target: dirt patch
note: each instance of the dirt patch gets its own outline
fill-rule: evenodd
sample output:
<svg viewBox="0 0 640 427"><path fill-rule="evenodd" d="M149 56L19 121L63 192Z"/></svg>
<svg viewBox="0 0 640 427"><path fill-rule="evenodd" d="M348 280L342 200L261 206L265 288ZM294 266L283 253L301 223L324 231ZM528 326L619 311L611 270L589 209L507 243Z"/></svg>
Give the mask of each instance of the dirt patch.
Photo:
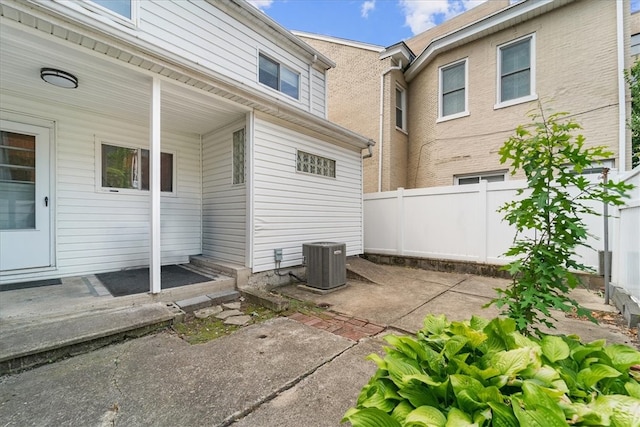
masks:
<svg viewBox="0 0 640 427"><path fill-rule="evenodd" d="M638 328L631 328L627 327L627 322L624 318L621 313L616 312L598 311L591 311L593 317L597 320L599 324L605 324L613 326L623 334L629 337L630 343L637 348L640 349L640 341L638 337ZM591 321L584 316L578 316L574 313L567 313L566 316L572 318L587 321Z"/></svg>
<svg viewBox="0 0 640 427"><path fill-rule="evenodd" d="M252 303L242 299L239 311L247 315L251 316L251 321L245 326L230 325L224 324L224 320L219 319L213 316L203 319L196 318L193 313L187 314L183 322L172 326L172 330L181 338L191 344L201 344L230 334L239 329L253 324L260 323L275 317L288 317L296 313L319 316L323 317L327 307L320 307L313 304L294 300L290 300L288 309L279 313L258 304Z"/></svg>

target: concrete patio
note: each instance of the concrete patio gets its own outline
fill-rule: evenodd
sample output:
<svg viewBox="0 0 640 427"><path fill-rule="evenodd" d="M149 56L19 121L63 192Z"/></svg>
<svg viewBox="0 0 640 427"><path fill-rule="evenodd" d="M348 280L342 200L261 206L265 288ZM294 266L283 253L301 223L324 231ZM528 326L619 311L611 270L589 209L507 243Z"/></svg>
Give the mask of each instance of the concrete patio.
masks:
<svg viewBox="0 0 640 427"><path fill-rule="evenodd" d="M347 286L337 291L322 295L306 291L295 284L276 289L279 293L328 307L339 319L356 324L352 319L366 321L385 330L377 334L347 337L338 330L331 332L313 319L279 318L244 328L228 336L199 345L189 345L169 329L16 374L0 377L0 418L6 426L36 425L165 426L181 425L242 426L338 426L343 413L355 403L358 392L376 370L375 364L365 359L367 353L382 352L384 342L380 339L384 334L414 332L422 327L422 319L428 314L445 314L451 319L467 319L472 313L489 317L496 314L495 308L480 308L493 297L493 288L506 285L505 280L469 275L440 273L399 267L374 265L365 261L349 259L350 279ZM579 334L586 341L603 338L610 342L633 344L630 335L620 328L606 324L599 325L559 315L558 332ZM615 312L614 308L604 305L600 296L585 290L578 290L573 296L591 309Z"/></svg>

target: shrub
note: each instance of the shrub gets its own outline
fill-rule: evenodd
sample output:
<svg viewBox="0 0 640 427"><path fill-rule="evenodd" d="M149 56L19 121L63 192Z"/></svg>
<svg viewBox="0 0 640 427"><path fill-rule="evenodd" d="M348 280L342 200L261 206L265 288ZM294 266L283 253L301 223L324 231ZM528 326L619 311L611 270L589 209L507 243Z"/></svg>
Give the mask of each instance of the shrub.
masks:
<svg viewBox="0 0 640 427"><path fill-rule="evenodd" d="M361 392L356 405L345 414L342 422L349 421L355 427L434 426L452 427L459 426L542 426L547 427L572 425L581 426L640 426L640 394L639 373L629 369L640 362L640 352L625 345L607 345L601 340L583 345L576 336L542 335L538 337L527 337L516 330L514 320L497 318L490 321L479 317L463 322L448 322L444 316L427 316L423 327L415 337L389 335L384 338L392 346L385 348L386 355L383 359L375 353L368 357L378 365L378 370Z"/></svg>
<svg viewBox="0 0 640 427"><path fill-rule="evenodd" d="M526 176L528 188L517 192L524 197L507 203L500 208L506 221L517 230L514 242L505 255L516 259L505 267L513 277L511 285L505 290L497 289L498 297L491 302L502 308L502 314L515 320L517 329L524 334L539 334L538 324L553 328L552 309L568 312L576 309L578 315L589 317L592 321L591 313L568 296L569 291L580 283L573 271L592 271L589 267L580 262L575 249L581 246L589 247L587 243L588 231L585 219L588 215L600 215L592 206L594 202L622 205L632 186L623 182L592 183L580 172L614 155L603 147L586 147L584 137L573 133L581 128L578 124L570 120L563 121L564 113L557 113L545 118L541 107L539 115L532 116L535 123L530 127L519 126L514 135L507 140L499 151L501 164L510 161L512 175L522 170Z"/></svg>

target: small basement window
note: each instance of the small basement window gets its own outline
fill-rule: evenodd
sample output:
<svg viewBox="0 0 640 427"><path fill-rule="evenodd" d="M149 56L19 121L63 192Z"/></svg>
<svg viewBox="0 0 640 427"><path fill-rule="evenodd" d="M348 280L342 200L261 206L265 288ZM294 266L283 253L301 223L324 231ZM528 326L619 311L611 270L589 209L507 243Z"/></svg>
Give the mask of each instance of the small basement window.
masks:
<svg viewBox="0 0 640 427"><path fill-rule="evenodd" d="M102 143L100 152L101 172L101 187L105 189L142 190L148 191L150 187L150 173L149 150ZM174 185L175 157L173 153L161 152L161 166L160 170L161 180L161 191L174 193Z"/></svg>
<svg viewBox="0 0 640 427"><path fill-rule="evenodd" d="M296 168L298 172L300 172L335 178L336 176L336 161L331 159L301 151L297 151L297 155Z"/></svg>
<svg viewBox="0 0 640 427"><path fill-rule="evenodd" d="M468 175L454 176L454 185L464 185L477 184L482 181L491 182L501 182L505 181L505 176L507 172L495 172L476 174Z"/></svg>

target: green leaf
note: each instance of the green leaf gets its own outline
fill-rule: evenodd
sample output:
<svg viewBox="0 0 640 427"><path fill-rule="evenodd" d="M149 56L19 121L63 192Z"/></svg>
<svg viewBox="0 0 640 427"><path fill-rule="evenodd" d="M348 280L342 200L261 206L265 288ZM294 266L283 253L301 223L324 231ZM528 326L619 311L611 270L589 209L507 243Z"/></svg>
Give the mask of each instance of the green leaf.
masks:
<svg viewBox="0 0 640 427"><path fill-rule="evenodd" d="M472 390L476 393L484 389L483 384L479 381L467 375L454 374L449 377L451 385L453 389L455 394L457 394L464 390Z"/></svg>
<svg viewBox="0 0 640 427"><path fill-rule="evenodd" d="M401 427L400 423L394 419L388 414L378 409L372 408L368 408L360 409L352 408L346 412L341 422L350 422L353 427Z"/></svg>
<svg viewBox="0 0 640 427"><path fill-rule="evenodd" d="M640 399L640 383L639 383L635 381L627 381L624 386L629 396L634 397L638 399Z"/></svg>
<svg viewBox="0 0 640 427"><path fill-rule="evenodd" d="M456 408L452 408L448 413L445 427L477 427L478 425L477 423L473 423L470 416L464 412Z"/></svg>
<svg viewBox="0 0 640 427"><path fill-rule="evenodd" d="M373 361L377 364L378 368L386 370L386 363L378 354L372 353L367 356L366 359Z"/></svg>
<svg viewBox="0 0 640 427"><path fill-rule="evenodd" d="M399 403L394 409L391 414L392 418L393 418L401 424L404 424L406 417L414 408L408 401L404 400Z"/></svg>
<svg viewBox="0 0 640 427"><path fill-rule="evenodd" d="M449 324L444 315L436 316L432 315L428 315L423 322L424 326L423 331L429 334L434 335L438 335L442 334L449 325Z"/></svg>
<svg viewBox="0 0 640 427"><path fill-rule="evenodd" d="M394 355L388 355L385 359L388 373L390 377L398 387L402 387L405 383L402 378L409 375L421 374L421 372L416 361L408 358L404 358Z"/></svg>
<svg viewBox="0 0 640 427"><path fill-rule="evenodd" d="M413 407L418 407L426 405L433 406L438 406L438 400L434 394L434 392L431 388L419 383L411 383L398 390L398 394L409 401ZM448 382L444 383L448 385Z"/></svg>
<svg viewBox="0 0 640 427"><path fill-rule="evenodd" d="M567 423L564 416L560 417L553 411L544 407L537 407L534 409L526 409L521 406L521 401L514 396L512 399L514 413L521 427L566 427Z"/></svg>
<svg viewBox="0 0 640 427"><path fill-rule="evenodd" d="M619 344L615 344L607 347L604 350L611 360L613 366L617 369L623 372L628 371L631 366L640 364L640 352L628 346Z"/></svg>
<svg viewBox="0 0 640 427"><path fill-rule="evenodd" d="M619 371L609 366L602 364L594 364L580 371L577 378L580 383L584 384L588 388L592 387L601 380L605 378L614 378L622 375Z"/></svg>
<svg viewBox="0 0 640 427"><path fill-rule="evenodd" d="M558 361L563 360L570 356L570 348L561 337L551 335L547 335L542 338L541 343L542 352L546 358L553 363Z"/></svg>
<svg viewBox="0 0 640 427"><path fill-rule="evenodd" d="M611 426L618 427L635 427L640 425L640 400L633 397L621 395L600 395L596 400L596 405L598 410L604 412L608 410L611 412Z"/></svg>
<svg viewBox="0 0 640 427"><path fill-rule="evenodd" d="M386 387L383 382L379 382L370 389L371 390L366 398L358 402L359 406L367 408L376 408L381 410L385 412L391 412L398 402L395 400L385 398L385 393Z"/></svg>
<svg viewBox="0 0 640 427"><path fill-rule="evenodd" d="M551 391L549 390L545 390L541 387L530 380L525 380L522 385L523 395L523 400L528 409L534 409L540 407L542 407L554 413L556 417L564 419L564 413L558 404L558 401L550 397Z"/></svg>
<svg viewBox="0 0 640 427"><path fill-rule="evenodd" d="M434 427L445 427L447 420L443 413L435 407L429 406L422 406L417 408L407 415L405 422L407 426Z"/></svg>
<svg viewBox="0 0 640 427"><path fill-rule="evenodd" d="M494 354L491 360L491 365L495 367L501 374L505 375L514 376L528 367L531 362L531 348L522 348Z"/></svg>
<svg viewBox="0 0 640 427"><path fill-rule="evenodd" d="M457 354L464 348L468 341L466 337L459 335L454 335L446 342L444 350L446 356L450 359Z"/></svg>
<svg viewBox="0 0 640 427"><path fill-rule="evenodd" d="M492 410L492 421L491 425L495 427L519 427L519 423L512 410L510 407L500 402L494 402L492 401L487 403Z"/></svg>

